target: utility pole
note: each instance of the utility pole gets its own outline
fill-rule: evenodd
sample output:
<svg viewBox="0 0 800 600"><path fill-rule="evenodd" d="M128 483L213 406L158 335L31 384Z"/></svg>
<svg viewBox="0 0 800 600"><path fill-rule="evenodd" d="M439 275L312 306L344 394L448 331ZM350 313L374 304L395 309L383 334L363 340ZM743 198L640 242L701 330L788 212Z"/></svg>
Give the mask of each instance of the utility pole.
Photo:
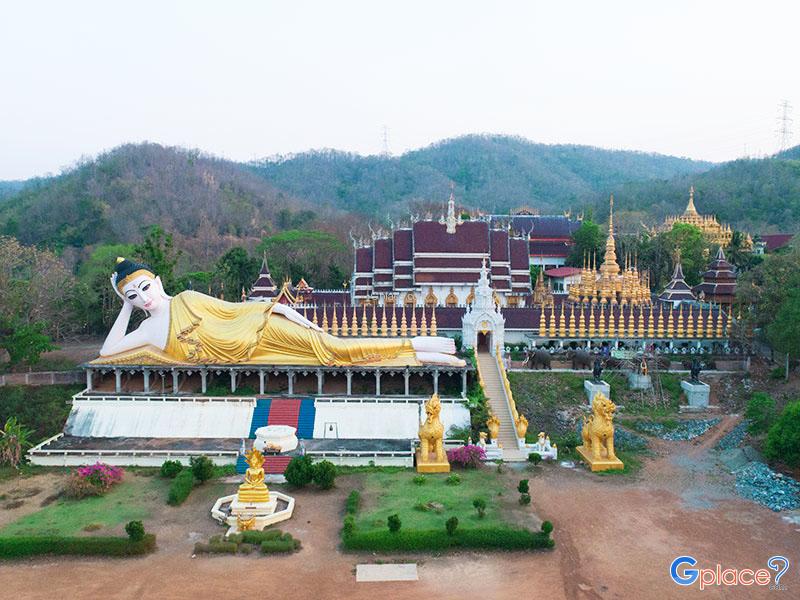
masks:
<svg viewBox="0 0 800 600"><path fill-rule="evenodd" d="M388 137L388 128L385 124L383 127L383 150L382 152L383 156L390 156Z"/></svg>
<svg viewBox="0 0 800 600"><path fill-rule="evenodd" d="M779 105L779 113L777 118L778 126L776 133L780 140L780 151L783 151L790 147L792 136L792 127L793 119L791 118L792 106L787 100L783 100Z"/></svg>

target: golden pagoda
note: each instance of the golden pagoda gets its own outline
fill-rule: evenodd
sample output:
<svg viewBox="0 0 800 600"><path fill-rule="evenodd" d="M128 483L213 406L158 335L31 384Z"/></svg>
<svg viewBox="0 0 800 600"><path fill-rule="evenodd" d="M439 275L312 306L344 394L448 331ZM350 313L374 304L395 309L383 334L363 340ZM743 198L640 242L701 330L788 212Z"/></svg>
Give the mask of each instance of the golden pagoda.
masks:
<svg viewBox="0 0 800 600"><path fill-rule="evenodd" d="M552 290L549 286L545 284L543 274L544 268L540 268L537 277L533 292L533 305L543 307L548 306L552 307L554 304L554 300Z"/></svg>
<svg viewBox="0 0 800 600"><path fill-rule="evenodd" d="M728 225L719 223L714 215L701 215L697 210L694 204L694 189L693 185L690 189L689 200L687 206L682 215L668 217L661 228L665 231L671 230L674 224L679 223L691 225L701 229L706 239L712 244L722 246L728 246L733 236L733 229Z"/></svg>
<svg viewBox="0 0 800 600"><path fill-rule="evenodd" d="M610 198L609 233L606 242L603 263L596 269L596 257L585 257L581 274L580 281L569 288L569 298L571 302L588 304L603 303L635 306L648 305L651 301L648 277L638 271L638 265L627 256L623 270L617 262L616 247L613 225L613 194Z"/></svg>

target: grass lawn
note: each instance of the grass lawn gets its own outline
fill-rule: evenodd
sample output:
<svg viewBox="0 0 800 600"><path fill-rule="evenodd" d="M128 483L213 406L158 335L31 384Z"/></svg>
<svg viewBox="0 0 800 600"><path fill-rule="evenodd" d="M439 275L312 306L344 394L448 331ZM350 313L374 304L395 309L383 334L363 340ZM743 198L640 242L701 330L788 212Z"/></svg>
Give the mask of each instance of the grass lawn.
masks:
<svg viewBox="0 0 800 600"><path fill-rule="evenodd" d="M139 477L127 473L123 482L114 487L104 496L90 497L79 500L59 499L51 504L8 525L0 530L0 536L31 535L74 535L82 533L85 527L92 525L91 531L108 534L110 529L133 520L141 520L150 518L154 509L164 507L169 481L156 477Z"/></svg>
<svg viewBox="0 0 800 600"><path fill-rule="evenodd" d="M445 521L452 516L457 516L462 528L486 528L500 526L533 527L532 516L528 524L513 518L520 515L518 500L519 493L508 485L494 469L478 469L455 472L461 479L461 485L449 485L445 483L448 474L427 474L425 483L419 486L412 481L417 472L409 471L393 473L367 473L362 494L362 507L356 515L356 527L359 531L386 530L388 515L396 514L400 517L403 529L443 529ZM484 518L479 518L472 504L474 498L482 498L487 506ZM414 507L427 505L430 501L444 506L439 510L432 509L422 510Z"/></svg>

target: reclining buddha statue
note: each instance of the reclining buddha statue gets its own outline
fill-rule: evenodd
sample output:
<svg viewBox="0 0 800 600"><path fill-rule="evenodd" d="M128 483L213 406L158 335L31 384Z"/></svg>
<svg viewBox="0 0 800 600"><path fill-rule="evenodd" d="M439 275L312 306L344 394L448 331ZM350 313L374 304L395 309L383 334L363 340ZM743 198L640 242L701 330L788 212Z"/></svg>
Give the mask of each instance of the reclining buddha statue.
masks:
<svg viewBox="0 0 800 600"><path fill-rule="evenodd" d="M328 334L291 307L277 302L251 302L231 303L193 291L183 291L172 297L166 294L160 279L149 266L119 257L110 283L124 304L101 349L97 363L116 364L242 364L347 366L354 365L381 366L415 366L429 364L463 367L464 361L456 357L453 339L441 337L390 338L341 338ZM141 309L148 315L135 330L127 333L133 309Z"/></svg>

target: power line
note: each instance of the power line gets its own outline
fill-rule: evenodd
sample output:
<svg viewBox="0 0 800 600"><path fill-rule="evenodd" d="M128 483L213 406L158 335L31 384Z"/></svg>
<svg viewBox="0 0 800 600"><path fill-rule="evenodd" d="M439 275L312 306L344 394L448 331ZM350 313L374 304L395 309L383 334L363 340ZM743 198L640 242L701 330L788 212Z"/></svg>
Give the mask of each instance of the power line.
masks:
<svg viewBox="0 0 800 600"><path fill-rule="evenodd" d="M779 136L780 142L780 151L783 151L790 147L792 136L792 127L793 119L791 118L792 106L787 100L783 100L779 105L779 113L777 118L778 126L775 133Z"/></svg>

